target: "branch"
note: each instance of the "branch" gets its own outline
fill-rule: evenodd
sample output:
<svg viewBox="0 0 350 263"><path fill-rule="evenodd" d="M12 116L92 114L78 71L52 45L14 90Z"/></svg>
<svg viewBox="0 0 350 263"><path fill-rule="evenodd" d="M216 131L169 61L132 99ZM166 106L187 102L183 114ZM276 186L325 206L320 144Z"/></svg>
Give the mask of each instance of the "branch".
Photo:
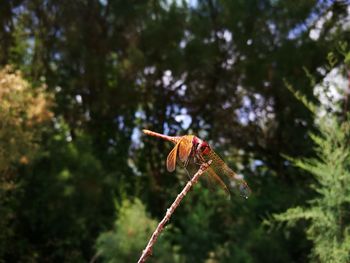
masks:
<svg viewBox="0 0 350 263"><path fill-rule="evenodd" d="M138 261L138 263L142 263L146 261L148 257L152 254L152 249L158 237L162 231L165 225L169 220L171 216L182 200L189 191L193 185L197 183L199 178L205 171L208 168L212 161L211 160L206 163L202 164L197 172L192 178L186 185L181 192L176 198L175 200L167 211L164 217L160 223L158 225L156 229L153 233L147 245Z"/></svg>

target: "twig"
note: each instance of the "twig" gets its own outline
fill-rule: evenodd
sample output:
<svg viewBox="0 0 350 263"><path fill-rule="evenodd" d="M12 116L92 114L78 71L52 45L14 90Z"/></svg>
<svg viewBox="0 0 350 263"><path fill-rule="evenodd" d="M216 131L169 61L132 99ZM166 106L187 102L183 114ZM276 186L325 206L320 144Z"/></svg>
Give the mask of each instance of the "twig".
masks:
<svg viewBox="0 0 350 263"><path fill-rule="evenodd" d="M95 263L99 256L100 256L99 253L96 253L90 261L90 263Z"/></svg>
<svg viewBox="0 0 350 263"><path fill-rule="evenodd" d="M208 168L212 161L211 160L206 163L202 164L197 172L193 177L186 185L181 192L176 198L175 200L167 211L164 217L160 223L158 225L156 229L153 233L147 245L138 261L138 263L142 263L146 261L148 257L152 254L152 249L158 237L162 231L165 225L169 220L171 216L175 210L179 205L181 201L189 191L194 184L196 184L199 178L205 171Z"/></svg>

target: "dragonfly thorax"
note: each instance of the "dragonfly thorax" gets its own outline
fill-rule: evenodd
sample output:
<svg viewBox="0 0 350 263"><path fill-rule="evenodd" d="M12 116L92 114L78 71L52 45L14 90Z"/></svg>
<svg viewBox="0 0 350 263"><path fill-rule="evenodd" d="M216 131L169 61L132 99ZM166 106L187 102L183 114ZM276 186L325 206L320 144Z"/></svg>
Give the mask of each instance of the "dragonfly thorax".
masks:
<svg viewBox="0 0 350 263"><path fill-rule="evenodd" d="M200 154L205 155L209 153L210 151L210 147L208 143L199 138L195 136L193 139L193 143L195 151L196 154Z"/></svg>

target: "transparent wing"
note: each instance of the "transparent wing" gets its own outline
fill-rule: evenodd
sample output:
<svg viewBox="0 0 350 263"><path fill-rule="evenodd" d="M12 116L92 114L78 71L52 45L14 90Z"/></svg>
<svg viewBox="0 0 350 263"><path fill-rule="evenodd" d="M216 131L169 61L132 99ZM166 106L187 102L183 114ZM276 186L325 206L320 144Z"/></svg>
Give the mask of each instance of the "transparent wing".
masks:
<svg viewBox="0 0 350 263"><path fill-rule="evenodd" d="M210 183L215 183L219 184L219 185L225 192L228 196L229 198L231 194L229 190L226 185L223 181L216 173L211 167L208 167L204 174L204 176L207 176L209 180Z"/></svg>
<svg viewBox="0 0 350 263"><path fill-rule="evenodd" d="M204 160L207 161L212 160L210 167L215 173L208 171L211 175L227 193L228 189L232 190L238 193L246 199L250 195L251 191L247 183L241 178L235 172L229 168L225 162L212 150L209 153L203 156ZM219 181L214 177L214 173L221 180ZM226 190L222 185L222 182L226 186Z"/></svg>

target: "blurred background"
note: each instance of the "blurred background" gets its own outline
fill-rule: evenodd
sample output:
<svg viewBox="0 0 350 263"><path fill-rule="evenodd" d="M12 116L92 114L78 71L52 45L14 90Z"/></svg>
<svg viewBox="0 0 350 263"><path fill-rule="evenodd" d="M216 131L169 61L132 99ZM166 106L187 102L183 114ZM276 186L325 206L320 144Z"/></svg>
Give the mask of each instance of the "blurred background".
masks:
<svg viewBox="0 0 350 263"><path fill-rule="evenodd" d="M229 201L219 188L200 183L186 196L158 241L149 262L349 262L350 241L349 144L348 120L350 85L350 6L350 1L296 0L146 0L142 1L98 0L2 0L0 7L0 262L136 262L158 222L187 181L186 172L178 168L173 174L166 171L165 162L172 145L158 139L144 136L141 131L145 128L169 135L195 134L208 142L233 170L244 176L253 191L248 201L234 195Z"/></svg>

